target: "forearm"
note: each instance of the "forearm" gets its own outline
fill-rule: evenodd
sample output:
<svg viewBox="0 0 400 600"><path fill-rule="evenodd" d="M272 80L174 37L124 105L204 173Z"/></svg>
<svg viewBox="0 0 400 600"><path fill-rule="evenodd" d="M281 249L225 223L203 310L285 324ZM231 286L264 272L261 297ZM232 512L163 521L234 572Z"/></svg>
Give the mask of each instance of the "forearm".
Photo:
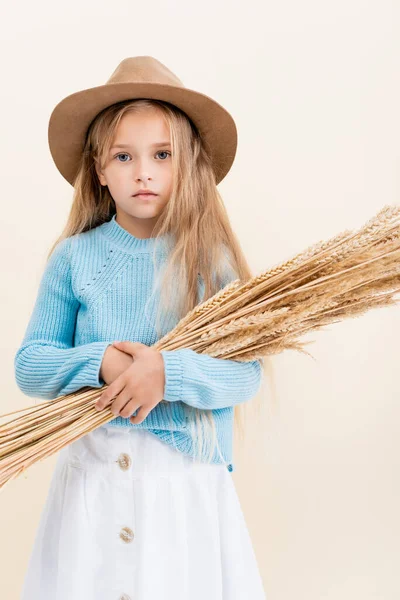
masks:
<svg viewBox="0 0 400 600"><path fill-rule="evenodd" d="M110 342L94 342L74 347L61 347L61 342L51 342L47 339L30 339L22 344L16 353L14 360L16 382L22 392L28 396L50 400L76 391L83 387L101 387L105 383L99 379L99 371L103 355Z"/></svg>
<svg viewBox="0 0 400 600"><path fill-rule="evenodd" d="M112 346L110 342L96 342L71 348L60 348L53 345L36 340L24 344L17 352L14 360L15 366L16 381L19 387L26 395L50 400L62 395L66 395L86 386L93 387L101 387L105 384L110 384L127 368L132 364L132 357Z"/></svg>
<svg viewBox="0 0 400 600"><path fill-rule="evenodd" d="M181 401L187 404L200 409L211 409L224 408L248 401L259 391L262 378L262 369L261 362L257 360L246 362L241 362L228 359L222 359L199 353L187 348L169 351L161 350L165 366L166 381L164 399L168 401Z"/></svg>

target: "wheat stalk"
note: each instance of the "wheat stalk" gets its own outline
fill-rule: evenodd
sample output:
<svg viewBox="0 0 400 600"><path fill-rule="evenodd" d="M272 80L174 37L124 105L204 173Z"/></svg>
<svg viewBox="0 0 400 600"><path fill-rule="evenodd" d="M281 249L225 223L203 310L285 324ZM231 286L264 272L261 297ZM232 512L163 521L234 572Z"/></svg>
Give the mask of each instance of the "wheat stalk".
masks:
<svg viewBox="0 0 400 600"><path fill-rule="evenodd" d="M355 233L348 230L326 241L320 241L290 259L243 282L239 279L233 281L213 296L199 304L178 322L177 326L152 346L158 350L171 350L187 348L219 358L244 362L258 359L290 349L304 353L313 358L303 347L313 342L299 339L308 333L349 318L354 318L373 308L387 307L399 303L395 296L400 290L400 206L386 206ZM0 426L0 489L35 463L51 455L91 431L115 418L109 406L99 413L93 405L108 386L100 388L86 388L0 417L13 417Z"/></svg>

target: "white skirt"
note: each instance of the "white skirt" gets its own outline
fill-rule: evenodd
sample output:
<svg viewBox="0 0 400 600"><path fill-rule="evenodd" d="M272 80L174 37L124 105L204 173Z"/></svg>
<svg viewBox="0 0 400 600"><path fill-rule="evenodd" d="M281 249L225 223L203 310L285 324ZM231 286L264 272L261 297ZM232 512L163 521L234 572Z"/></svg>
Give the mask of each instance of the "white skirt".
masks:
<svg viewBox="0 0 400 600"><path fill-rule="evenodd" d="M47 497L41 516L23 585L21 600L208 600L265 600L265 594L253 547L231 475L225 465L203 463L179 452L147 430L101 426L60 450Z"/></svg>

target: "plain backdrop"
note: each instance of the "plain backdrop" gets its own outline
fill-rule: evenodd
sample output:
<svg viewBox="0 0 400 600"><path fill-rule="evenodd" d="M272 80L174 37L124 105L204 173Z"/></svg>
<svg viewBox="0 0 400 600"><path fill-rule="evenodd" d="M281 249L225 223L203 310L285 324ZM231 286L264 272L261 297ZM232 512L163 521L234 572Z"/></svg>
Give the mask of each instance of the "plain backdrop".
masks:
<svg viewBox="0 0 400 600"><path fill-rule="evenodd" d="M397 1L335 0L235 1L106 2L102 1L24 2L3 4L0 51L1 61L1 271L2 277L1 312L2 414L30 406L34 401L21 393L15 382L13 359L22 338L35 300L48 249L62 229L71 204L72 189L55 168L47 144L47 124L52 109L64 97L78 90L104 84L119 62L127 56L152 55L173 70L186 86L210 95L230 111L238 126L239 142L234 166L219 187L254 274L287 259L315 242L361 226L386 204L399 203L400 121L400 5ZM395 305L335 324L306 337L314 342L307 347L315 359L291 350L276 356L272 360L277 399L273 402L267 381L262 392L263 414L249 421L245 446L235 440L236 471L233 476L260 566L268 600L398 600L400 596L399 560L400 536L399 345L400 309ZM0 596L6 600L17 600L55 461L55 456L33 466L0 494Z"/></svg>

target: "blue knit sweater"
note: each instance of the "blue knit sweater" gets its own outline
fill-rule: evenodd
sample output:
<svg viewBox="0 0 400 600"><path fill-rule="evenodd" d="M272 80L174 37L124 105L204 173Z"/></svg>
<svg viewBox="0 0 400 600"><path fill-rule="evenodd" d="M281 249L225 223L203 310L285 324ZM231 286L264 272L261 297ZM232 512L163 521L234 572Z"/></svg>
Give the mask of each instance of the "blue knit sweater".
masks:
<svg viewBox="0 0 400 600"><path fill-rule="evenodd" d="M152 290L153 280L152 252L155 238L137 238L117 223L114 215L111 220L87 231L62 240L56 247L46 264L40 283L36 300L21 344L16 353L14 361L16 382L21 391L28 396L51 400L87 386L100 389L105 383L99 373L105 349L115 340L132 340L151 346L159 339L153 326L154 321L145 317L143 308ZM188 433L183 404L213 411L218 441L224 460L216 452L212 462L226 464L229 471L234 471L233 452L233 406L250 400L259 391L262 375L260 361L243 362L216 358L186 348L172 351L162 350L165 372L164 403L157 404L142 423L133 424L126 418L118 416L101 427L130 427L148 430L184 454L195 455L192 440ZM199 277L199 299L203 298L204 283ZM150 303L147 309L155 317L156 305ZM236 278L233 274L222 285Z"/></svg>

